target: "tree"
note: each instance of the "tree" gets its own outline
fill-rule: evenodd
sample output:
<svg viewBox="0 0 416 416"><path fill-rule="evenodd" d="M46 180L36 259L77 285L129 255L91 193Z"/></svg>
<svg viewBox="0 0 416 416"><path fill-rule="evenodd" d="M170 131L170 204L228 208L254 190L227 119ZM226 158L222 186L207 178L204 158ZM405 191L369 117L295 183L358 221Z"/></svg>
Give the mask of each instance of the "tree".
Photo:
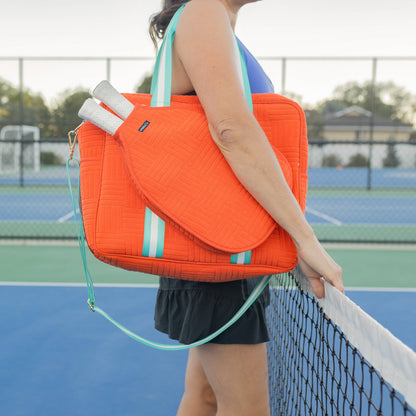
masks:
<svg viewBox="0 0 416 416"><path fill-rule="evenodd" d="M333 92L332 97L319 102L314 108L310 108L305 111L308 125L308 137L314 139L322 137L325 118L329 115L355 105L360 107L368 111L372 111L372 86L370 80L362 83L354 81L350 81L336 87ZM377 83L375 87L375 114L385 118L412 124L416 122L416 96L405 90L405 88L397 85L390 81Z"/></svg>
<svg viewBox="0 0 416 416"><path fill-rule="evenodd" d="M358 153L351 156L347 165L345 166L348 167L367 167L368 165L368 158L363 155L359 153Z"/></svg>
<svg viewBox="0 0 416 416"><path fill-rule="evenodd" d="M348 107L347 103L341 100L337 99L328 99L323 101L317 105L316 110L320 113L322 117L325 117L326 115L334 113L342 110Z"/></svg>
<svg viewBox="0 0 416 416"><path fill-rule="evenodd" d="M309 139L323 139L323 120L322 113L317 110L313 109L305 109L305 115L307 123L307 130Z"/></svg>
<svg viewBox="0 0 416 416"><path fill-rule="evenodd" d="M50 137L66 137L68 132L69 131L77 127L82 121L78 116L78 112L85 100L91 97L90 93L82 88L78 88L74 90L66 90L61 93L52 112L52 119L51 128L49 134Z"/></svg>
<svg viewBox="0 0 416 416"><path fill-rule="evenodd" d="M400 164L400 160L397 155L397 154L394 141L390 141L387 147L386 156L383 160L383 166L386 167L390 167L394 168L399 166Z"/></svg>
<svg viewBox="0 0 416 416"><path fill-rule="evenodd" d="M342 166L342 162L340 157L336 154L332 154L325 155L322 160L322 167L335 167Z"/></svg>
<svg viewBox="0 0 416 416"><path fill-rule="evenodd" d="M148 94L150 93L152 78L152 74L148 75L145 75L141 82L139 83L135 89L135 92L138 93Z"/></svg>
<svg viewBox="0 0 416 416"><path fill-rule="evenodd" d="M50 111L41 94L37 93L34 93L28 89L23 89L22 97L19 90L6 80L0 80L0 128L6 125L17 125L23 122L25 124L39 127L42 135L45 135L49 127L50 117ZM21 98L23 105L23 115L21 112Z"/></svg>
<svg viewBox="0 0 416 416"><path fill-rule="evenodd" d="M396 85L393 81L376 83L375 88L375 106L376 114L383 117L391 119L397 119L403 122L413 123L416 115L416 96L405 90L406 88ZM350 81L335 88L333 94L332 100L342 104L346 107L356 105L372 112L372 85L371 81L366 81L362 83L354 81ZM324 108L328 103L328 99L321 104Z"/></svg>

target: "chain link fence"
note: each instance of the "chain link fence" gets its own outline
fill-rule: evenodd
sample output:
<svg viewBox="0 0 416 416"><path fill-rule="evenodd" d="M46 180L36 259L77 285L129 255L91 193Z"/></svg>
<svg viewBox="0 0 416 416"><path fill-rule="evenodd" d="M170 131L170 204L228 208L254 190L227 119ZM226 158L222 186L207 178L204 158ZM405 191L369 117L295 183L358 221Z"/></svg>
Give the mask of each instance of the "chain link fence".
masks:
<svg viewBox="0 0 416 416"><path fill-rule="evenodd" d="M357 78L372 80L373 92L372 111L352 107L334 112L331 118L325 118L315 121L313 113L306 111L309 133L309 186L306 214L321 242L416 243L416 142L412 123L383 118L376 109L375 90L378 60L374 58L362 58L368 64L366 74L361 74ZM67 137L49 138L42 137L41 128L48 120L34 123L24 115L24 78L32 79L33 75L25 65L25 58L8 58L6 68L3 73L0 59L0 78L7 78L7 69L12 59L18 70L17 87L21 94L20 110L16 106L16 118L21 121L14 126L3 127L0 133L0 239L76 239L74 218L67 186L65 163L69 154ZM280 92L292 97L297 92L291 86L290 58L262 58L267 71L277 78ZM112 82L122 91L133 91L133 76L129 87L120 87L117 80L126 78L119 69L115 70L122 61L113 62L110 58L102 58L104 63L103 76L110 80L118 70L121 75ZM142 77L151 71L151 58L140 59ZM70 176L73 186L77 186L78 170L74 165L70 170ZM402 60L398 57L396 61L405 67L416 64L416 58ZM78 81L93 87L99 80L87 78ZM322 69L332 64L328 58L321 58ZM43 62L48 67L54 63L49 59L42 60L35 63ZM68 130L77 126L68 122ZM316 58L310 62L302 58L307 63L316 64ZM416 91L416 85L409 85L410 89ZM344 63L349 62L349 58L344 58Z"/></svg>

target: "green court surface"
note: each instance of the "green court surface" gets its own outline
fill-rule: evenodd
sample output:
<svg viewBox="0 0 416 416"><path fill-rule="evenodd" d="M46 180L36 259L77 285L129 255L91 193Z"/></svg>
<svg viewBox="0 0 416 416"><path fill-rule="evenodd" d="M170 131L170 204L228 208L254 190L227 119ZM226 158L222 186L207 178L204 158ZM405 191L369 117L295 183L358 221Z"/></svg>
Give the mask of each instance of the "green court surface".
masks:
<svg viewBox="0 0 416 416"><path fill-rule="evenodd" d="M57 243L54 245L47 245L43 244L37 245L0 245L0 256L1 272L0 281L25 282L78 283L85 283L79 248L73 244L69 245L61 245ZM92 254L88 253L88 266L95 283L120 283L127 284L158 283L157 277L135 272L126 271L106 264L94 258Z"/></svg>
<svg viewBox="0 0 416 416"><path fill-rule="evenodd" d="M416 248L412 246L333 246L326 247L328 251L343 268L344 286L351 287L416 288ZM0 260L1 268L0 281L22 282L67 283L85 283L79 250L76 245L54 243L37 245L33 244L12 244L5 241L0 247ZM107 265L97 260L89 253L88 258L90 272L95 283L144 284L154 284L158 282L156 277L140 273L127 271Z"/></svg>

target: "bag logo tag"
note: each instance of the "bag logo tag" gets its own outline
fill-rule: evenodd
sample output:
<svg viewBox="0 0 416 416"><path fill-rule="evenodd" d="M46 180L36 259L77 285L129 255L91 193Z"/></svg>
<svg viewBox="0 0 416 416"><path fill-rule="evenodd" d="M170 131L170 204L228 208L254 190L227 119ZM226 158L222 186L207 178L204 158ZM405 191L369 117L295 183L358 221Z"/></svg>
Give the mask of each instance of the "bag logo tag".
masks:
<svg viewBox="0 0 416 416"><path fill-rule="evenodd" d="M151 121L146 120L141 126L138 130L140 132L144 132L145 129L149 126L150 122Z"/></svg>

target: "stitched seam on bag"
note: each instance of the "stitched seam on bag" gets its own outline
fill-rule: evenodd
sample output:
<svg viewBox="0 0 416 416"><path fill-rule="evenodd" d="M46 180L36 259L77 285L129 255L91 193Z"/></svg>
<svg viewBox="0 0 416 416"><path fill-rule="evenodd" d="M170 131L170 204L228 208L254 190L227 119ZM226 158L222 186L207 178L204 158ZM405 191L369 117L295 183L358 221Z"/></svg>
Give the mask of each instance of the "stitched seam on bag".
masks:
<svg viewBox="0 0 416 416"><path fill-rule="evenodd" d="M264 243L270 236L274 232L275 227L272 228L262 239L257 242L255 246L243 247L239 248L231 247L225 247L219 248L216 246L217 242L205 238L205 241L193 233L182 226L162 210L156 206L156 204L152 202L142 190L136 180L134 175L131 173L132 169L128 168L129 174L137 190L143 199L152 211L163 220L174 226L179 228L187 237L194 241L202 247L213 251L219 253L232 254L237 252L244 251L252 250ZM125 151L125 155L127 155L128 151ZM130 160L128 156L126 160ZM130 165L130 162L127 163Z"/></svg>
<svg viewBox="0 0 416 416"><path fill-rule="evenodd" d="M191 261L192 265L214 267L219 267L228 269L233 270L237 270L241 269L243 271L248 269L252 269L254 270L259 268L263 269L267 269L273 272L277 272L275 271L283 266L276 265L272 265L260 263L254 264L233 264L225 262L201 262ZM187 260L179 260L167 258L153 258L141 257L142 263L146 263L150 264L155 262L156 259L159 264L163 263L181 265L189 266L190 262ZM130 259L134 261L137 257L129 255L118 254L116 259L110 258L104 254L99 254L101 253L98 249L94 252L101 255L100 256L104 262L112 264L121 260L125 260L126 261ZM297 263L297 258L290 266L286 271L290 271ZM278 272L284 272L283 270Z"/></svg>
<svg viewBox="0 0 416 416"><path fill-rule="evenodd" d="M144 190L138 181L134 172L131 156L122 143L120 144L123 149L124 157L127 163L129 175L134 184L136 189L145 201L148 206L160 217L164 220L176 226L189 237L203 247L207 247L220 252L229 253L251 250L257 247L269 238L275 227L269 230L269 232L264 235L262 239L256 242L256 245L234 248L236 247L224 246L218 247L218 242L214 240L208 239L204 236L203 239L199 235L195 235L193 231L185 228L181 225L179 221L161 209L153 202L153 198ZM301 167L301 160L303 152L301 148L303 132L304 132L304 115L299 105L291 100L282 97L281 103L290 106L296 111L298 124L300 132L297 148L298 148L298 155L297 162L298 168L294 167L298 173L298 178L296 184L294 181L293 185L297 185L298 202L301 203L303 199L301 194L302 190L301 184L302 180ZM284 154L279 151L283 156L285 158ZM292 168L289 162L289 164L290 168ZM293 171L292 173L292 180L293 178Z"/></svg>
<svg viewBox="0 0 416 416"><path fill-rule="evenodd" d="M145 189L143 189L134 172L133 164L131 156L127 149L125 147L122 141L120 141L121 148L123 149L124 159L125 159L129 176L138 192L149 208L162 219L167 222L176 226L189 237L204 248L208 248L217 252L229 254L251 250L252 250L264 243L268 239L275 229L275 225L272 227L253 245L238 247L224 246L218 247L218 243L214 240L209 239L204 236L204 239L197 235L192 231L185 228L181 225L179 220L175 220L170 214L165 212L154 203L152 198Z"/></svg>
<svg viewBox="0 0 416 416"><path fill-rule="evenodd" d="M104 133L104 143L102 155L101 159L100 176L99 185L99 189L97 203L95 211L96 212L95 219L94 246L97 247L97 227L98 220L99 208L101 201L102 190L103 174L104 157L105 155L107 140L107 134L109 133Z"/></svg>
<svg viewBox="0 0 416 416"><path fill-rule="evenodd" d="M287 103L295 109L299 116L300 130L299 140L298 145L299 152L298 161L299 170L298 175L297 187L299 201L298 202L299 204L303 203L302 197L301 193L302 191L301 187L302 177L305 173L303 168L305 167L302 163L302 144L305 131L304 113L300 106L296 103L291 100L288 100ZM306 168L307 166L307 157L306 159ZM307 139L306 142L307 144Z"/></svg>

